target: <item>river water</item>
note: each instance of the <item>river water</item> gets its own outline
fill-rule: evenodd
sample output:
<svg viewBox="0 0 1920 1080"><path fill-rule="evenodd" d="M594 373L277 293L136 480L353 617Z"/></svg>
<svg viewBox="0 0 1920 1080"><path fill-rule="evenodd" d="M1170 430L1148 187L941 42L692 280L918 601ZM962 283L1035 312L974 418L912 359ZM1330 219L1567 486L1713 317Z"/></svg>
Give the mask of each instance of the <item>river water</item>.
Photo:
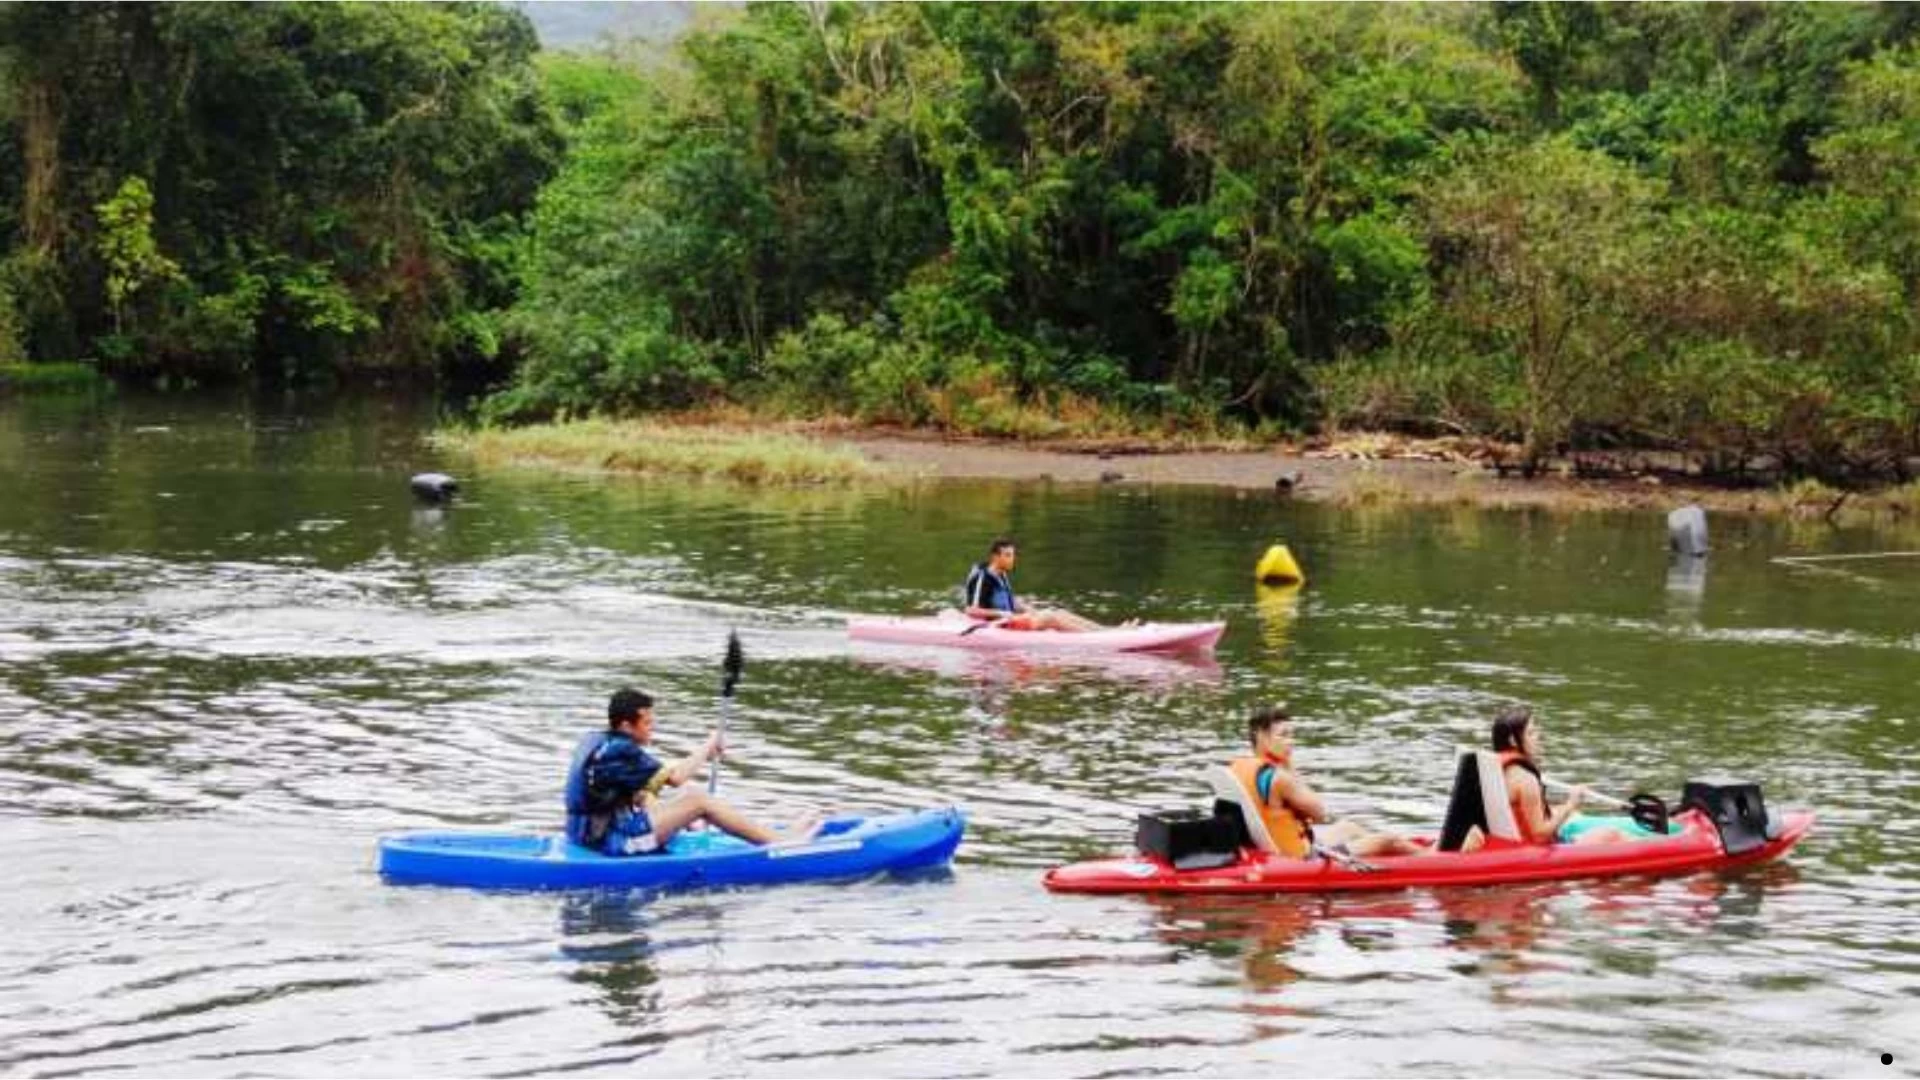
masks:
<svg viewBox="0 0 1920 1080"><path fill-rule="evenodd" d="M908 1075L1920 1075L1920 687L1920 559L1779 565L1774 556L1920 548L1920 536L1717 517L1705 575L1670 574L1659 516L1317 507L1207 490L960 483L847 493L477 471L422 444L432 410L415 404L122 397L0 402L0 919L0 1075ZM1544 718L1551 768L1606 790L1676 793L1689 776L1722 773L1762 781L1772 804L1816 807L1818 830L1788 861L1739 875L1310 899L1056 898L1038 883L1044 867L1128 847L1137 811L1205 802L1199 768L1237 753L1246 711L1279 699L1298 714L1299 764L1343 812L1407 829L1437 824L1457 742L1478 741L1498 705L1525 700ZM551 828L567 752L624 683L654 691L665 749L689 749L714 722L721 646L737 626L748 651L723 793L759 816L960 803L971 825L951 873L914 880L687 894L502 894L384 885L373 869L377 836L413 827ZM1216 661L1041 662L848 644L845 613L931 611L995 532L1021 540L1020 587L1101 618L1228 619ZM1274 539L1290 543L1311 579L1298 594L1259 594L1250 567ZM405 479L432 466L460 474L466 496L444 513L414 506Z"/></svg>

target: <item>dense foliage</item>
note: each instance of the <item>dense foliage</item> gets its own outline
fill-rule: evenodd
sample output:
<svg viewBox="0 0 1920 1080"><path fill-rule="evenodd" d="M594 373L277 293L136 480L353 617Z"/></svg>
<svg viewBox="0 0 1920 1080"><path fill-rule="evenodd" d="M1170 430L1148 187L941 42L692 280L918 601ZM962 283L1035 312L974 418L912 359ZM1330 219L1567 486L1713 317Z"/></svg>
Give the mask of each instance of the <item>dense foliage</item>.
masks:
<svg viewBox="0 0 1920 1080"><path fill-rule="evenodd" d="M0 357L95 358L118 370L237 372L259 367L403 367L498 351L487 315L514 300L524 217L563 149L532 63L538 44L524 15L493 4L17 4L0 7L0 306Z"/></svg>
<svg viewBox="0 0 1920 1080"><path fill-rule="evenodd" d="M1383 427L1510 437L1536 459L1566 446L1672 447L1724 472L1760 461L1831 477L1902 471L1920 436L1920 11L1904 5L1541 4L1335 5L840 3L722 8L666 49L533 57L527 23L507 7L474 5L16 5L0 15L6 89L0 161L0 358L96 355L115 363L243 367L265 357L392 366L506 355L515 378L487 407L498 418L641 411L731 401L1003 434L1134 426Z"/></svg>
<svg viewBox="0 0 1920 1080"><path fill-rule="evenodd" d="M1533 458L1570 444L1682 448L1719 471L1763 460L1832 476L1896 470L1920 448L1920 214L1920 61L1912 9L1848 5L768 5L687 36L666 59L568 58L547 67L574 149L536 212L527 288L510 321L529 361L492 409L502 416L681 406L724 395L910 423L1002 432L1047 431L1086 415L1186 424L1230 417L1291 427L1350 425L1488 434L1521 440Z"/></svg>

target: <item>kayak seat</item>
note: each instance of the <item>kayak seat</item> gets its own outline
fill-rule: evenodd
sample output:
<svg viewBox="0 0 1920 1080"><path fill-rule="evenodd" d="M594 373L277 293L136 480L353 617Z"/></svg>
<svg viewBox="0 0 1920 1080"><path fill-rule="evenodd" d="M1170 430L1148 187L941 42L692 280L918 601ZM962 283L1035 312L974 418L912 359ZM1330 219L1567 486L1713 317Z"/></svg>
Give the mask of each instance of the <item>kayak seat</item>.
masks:
<svg viewBox="0 0 1920 1080"><path fill-rule="evenodd" d="M1473 827L1478 827L1489 838L1520 842L1521 837L1508 802L1498 756L1490 751L1465 750L1460 753L1446 814L1437 846L1439 851L1459 851Z"/></svg>
<svg viewBox="0 0 1920 1080"><path fill-rule="evenodd" d="M1208 768L1205 775L1218 803L1230 804L1239 811L1242 824L1251 846L1263 852L1278 854L1279 850L1265 824L1265 820L1252 796L1227 767L1215 765Z"/></svg>

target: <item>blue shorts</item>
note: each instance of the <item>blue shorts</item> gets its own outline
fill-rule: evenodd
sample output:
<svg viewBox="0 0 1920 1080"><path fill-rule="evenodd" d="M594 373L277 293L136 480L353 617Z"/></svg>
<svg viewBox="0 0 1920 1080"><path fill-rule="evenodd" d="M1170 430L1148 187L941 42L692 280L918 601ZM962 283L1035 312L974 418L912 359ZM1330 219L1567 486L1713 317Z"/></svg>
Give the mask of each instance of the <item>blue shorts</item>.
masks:
<svg viewBox="0 0 1920 1080"><path fill-rule="evenodd" d="M1608 828L1616 829L1628 840L1645 839L1661 835L1626 816L1576 814L1563 825L1557 836L1557 843L1572 843L1583 833L1597 829ZM1674 826L1669 825L1669 833L1678 831Z"/></svg>
<svg viewBox="0 0 1920 1080"><path fill-rule="evenodd" d="M616 812L601 845L602 853L612 856L622 856L648 854L659 850L661 845L654 835L654 828L649 815L642 809L627 809Z"/></svg>

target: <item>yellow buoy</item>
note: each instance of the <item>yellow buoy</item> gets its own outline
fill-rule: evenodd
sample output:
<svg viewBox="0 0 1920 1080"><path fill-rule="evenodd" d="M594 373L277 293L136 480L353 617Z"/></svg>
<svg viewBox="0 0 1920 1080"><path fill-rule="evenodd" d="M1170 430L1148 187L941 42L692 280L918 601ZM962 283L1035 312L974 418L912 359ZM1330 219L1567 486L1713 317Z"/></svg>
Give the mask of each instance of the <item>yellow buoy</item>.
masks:
<svg viewBox="0 0 1920 1080"><path fill-rule="evenodd" d="M1269 548L1256 565L1256 580L1262 583L1275 585L1300 584L1304 582L1304 574L1285 544L1275 544Z"/></svg>

